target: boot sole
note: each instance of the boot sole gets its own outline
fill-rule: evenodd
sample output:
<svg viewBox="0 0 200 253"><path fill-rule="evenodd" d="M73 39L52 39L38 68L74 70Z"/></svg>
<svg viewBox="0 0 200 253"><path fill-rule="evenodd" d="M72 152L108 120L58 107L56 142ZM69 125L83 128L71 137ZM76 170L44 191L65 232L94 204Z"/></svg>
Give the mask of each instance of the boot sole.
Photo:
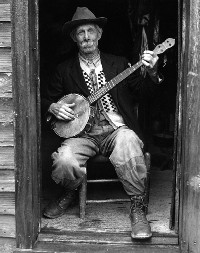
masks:
<svg viewBox="0 0 200 253"><path fill-rule="evenodd" d="M43 213L43 216L46 218L53 219L58 218L64 215L65 213L65 212L56 216L53 216Z"/></svg>
<svg viewBox="0 0 200 253"><path fill-rule="evenodd" d="M148 235L144 236L146 235L142 236L137 235L139 236L135 235L134 235L131 233L132 240L133 239L148 239L152 237L152 233Z"/></svg>
<svg viewBox="0 0 200 253"><path fill-rule="evenodd" d="M63 212L58 215L54 216L56 215L52 216L50 215L44 212L43 211L43 216L47 218L52 219L58 218L64 215L65 213L66 215L66 213L68 209L68 208L72 207L77 204L77 200L75 199Z"/></svg>

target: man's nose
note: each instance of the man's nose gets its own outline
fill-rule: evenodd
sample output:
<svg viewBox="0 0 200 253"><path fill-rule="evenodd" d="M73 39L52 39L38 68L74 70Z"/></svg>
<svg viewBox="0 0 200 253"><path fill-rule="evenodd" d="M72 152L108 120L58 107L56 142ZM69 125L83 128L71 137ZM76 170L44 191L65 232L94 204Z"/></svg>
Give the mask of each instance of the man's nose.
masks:
<svg viewBox="0 0 200 253"><path fill-rule="evenodd" d="M87 31L85 31L85 39L87 40L89 37L89 35Z"/></svg>

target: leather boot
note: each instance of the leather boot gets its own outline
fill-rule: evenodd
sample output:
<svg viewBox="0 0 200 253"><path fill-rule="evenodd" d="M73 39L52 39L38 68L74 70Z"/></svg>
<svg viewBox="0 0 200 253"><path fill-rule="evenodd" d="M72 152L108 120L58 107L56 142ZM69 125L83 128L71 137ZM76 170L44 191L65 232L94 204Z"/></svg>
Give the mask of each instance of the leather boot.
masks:
<svg viewBox="0 0 200 253"><path fill-rule="evenodd" d="M75 203L76 197L76 190L65 190L65 193L58 198L58 199L53 201L48 204L44 210L43 214L45 217L53 219L53 218L57 218L65 214L66 210Z"/></svg>
<svg viewBox="0 0 200 253"><path fill-rule="evenodd" d="M131 225L132 229L131 236L133 239L146 239L152 237L151 227L150 226L145 214L144 195L140 195L136 196L131 196L131 206L130 213Z"/></svg>

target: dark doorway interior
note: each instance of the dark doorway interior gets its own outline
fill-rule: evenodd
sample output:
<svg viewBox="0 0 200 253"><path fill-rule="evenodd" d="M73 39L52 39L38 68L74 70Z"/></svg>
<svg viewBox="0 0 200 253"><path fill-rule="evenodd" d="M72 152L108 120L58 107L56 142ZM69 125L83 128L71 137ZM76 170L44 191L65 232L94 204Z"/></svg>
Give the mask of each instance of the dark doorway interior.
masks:
<svg viewBox="0 0 200 253"><path fill-rule="evenodd" d="M117 55L122 55L128 58L132 63L138 61L134 57L137 52L133 50L134 46L138 48L140 41L140 31L141 27L136 25L132 31L128 16L130 12L129 2L138 8L138 12L145 14L146 10L150 11L153 15L157 15L159 22L159 43L169 37L177 39L177 2L173 0L130 1L118 0L103 0L99 1L85 0L39 0L40 40L40 57L41 97L45 96L46 89L56 65L71 55L76 49L71 40L63 36L61 31L63 23L71 19L73 14L77 6L87 6L98 17L103 16L108 18L108 23L104 30L103 37L100 43L100 50ZM177 76L177 45L164 54L160 56L160 70L165 78L162 84L158 87L153 95L150 99L145 99L145 101L139 109L139 117L141 125L146 137L148 149L152 156L152 165L151 188L149 218L152 224L154 232L170 234L173 235L173 231L169 230L170 206L171 202L173 165L172 163L174 124L176 104ZM52 198L53 194L60 190L59 186L53 183L51 179L51 154L59 145L61 140L47 126L42 116L42 178L43 194L44 198ZM65 222L61 219L51 221L43 219L42 226L48 228L56 227L59 229L82 231L89 228L95 231L95 227L101 230L106 229L103 224L109 221L103 219L104 214L98 214L103 221L102 225L93 215L88 217L88 223L81 224L78 220L77 208L69 211L69 223L66 222L66 216L64 216ZM149 37L150 50L154 48L153 33L155 30L155 16L152 16L153 21L145 28ZM128 218L127 206L120 205L117 210L123 210L118 218L119 212L115 213L116 218L110 220L114 225L119 219L123 221L125 213ZM113 206L109 206L107 210L105 206L102 209L104 213L110 210ZM120 230L123 231L129 230L129 224ZM138 32L137 36L133 38L131 31ZM88 212L96 212L96 206ZM153 7L157 7L157 13L153 12ZM114 229L119 229L115 224ZM113 194L118 194L116 190ZM140 2L144 3L143 7Z"/></svg>

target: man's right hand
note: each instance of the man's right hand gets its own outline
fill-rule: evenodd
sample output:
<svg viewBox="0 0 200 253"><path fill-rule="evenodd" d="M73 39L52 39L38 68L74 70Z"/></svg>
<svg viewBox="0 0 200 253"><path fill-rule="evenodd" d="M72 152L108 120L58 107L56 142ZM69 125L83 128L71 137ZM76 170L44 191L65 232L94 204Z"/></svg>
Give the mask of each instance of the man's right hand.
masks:
<svg viewBox="0 0 200 253"><path fill-rule="evenodd" d="M49 112L53 114L57 118L61 120L70 121L70 120L74 120L75 118L74 112L71 108L75 106L75 103L68 104L64 103L66 104L59 102L55 103L52 103L49 108Z"/></svg>

